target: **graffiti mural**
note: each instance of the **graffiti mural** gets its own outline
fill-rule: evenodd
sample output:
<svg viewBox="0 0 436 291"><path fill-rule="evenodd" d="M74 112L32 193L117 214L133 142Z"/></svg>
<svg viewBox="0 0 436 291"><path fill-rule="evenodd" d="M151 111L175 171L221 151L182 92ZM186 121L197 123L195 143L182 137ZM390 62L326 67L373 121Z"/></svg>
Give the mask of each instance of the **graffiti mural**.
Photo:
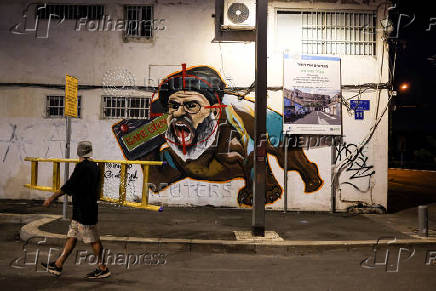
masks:
<svg viewBox="0 0 436 291"><path fill-rule="evenodd" d="M349 174L348 181L342 182L341 184L349 185L361 192L366 192L370 189L371 185L370 184L371 178L375 173L374 166L369 164L368 161L369 157L364 154L364 147L359 147L355 144L343 142L336 146L336 163L343 163L343 168L345 172ZM356 181L365 183L367 180L368 186L366 190L360 188Z"/></svg>
<svg viewBox="0 0 436 291"><path fill-rule="evenodd" d="M150 171L149 181L156 185L171 185L187 178L208 182L222 182L242 178L245 184L238 192L237 201L240 206L250 206L253 202L253 179L254 175L253 164L255 146L254 139L254 102L231 94L226 89L226 85L217 71L207 66L198 66L187 68L183 66L181 70L167 76L161 83L152 101L151 110L153 118L149 120L126 119L114 124L112 129L126 159L135 160L164 161L164 166ZM288 150L288 171L297 171L303 180L307 194L319 190L323 183L316 164L309 161L301 148L291 146ZM277 158L280 167L284 167L284 150L283 143L270 142L273 138L282 140L282 115L268 108L267 117L267 131L268 137L263 140L267 153ZM273 203L281 197L282 189L272 172L271 165L267 163L266 203ZM154 187L153 191L160 191L159 187Z"/></svg>

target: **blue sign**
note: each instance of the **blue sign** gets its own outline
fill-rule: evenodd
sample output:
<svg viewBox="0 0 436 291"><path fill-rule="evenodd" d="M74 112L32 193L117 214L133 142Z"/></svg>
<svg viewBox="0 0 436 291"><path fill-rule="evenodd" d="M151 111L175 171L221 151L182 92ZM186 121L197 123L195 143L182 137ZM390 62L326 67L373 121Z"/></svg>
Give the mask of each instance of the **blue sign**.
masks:
<svg viewBox="0 0 436 291"><path fill-rule="evenodd" d="M354 115L355 120L363 120L364 118L364 111L359 110L355 110L355 117Z"/></svg>
<svg viewBox="0 0 436 291"><path fill-rule="evenodd" d="M351 100L350 102L350 106L352 110L360 110L358 111L367 110L365 111L370 110L370 100Z"/></svg>

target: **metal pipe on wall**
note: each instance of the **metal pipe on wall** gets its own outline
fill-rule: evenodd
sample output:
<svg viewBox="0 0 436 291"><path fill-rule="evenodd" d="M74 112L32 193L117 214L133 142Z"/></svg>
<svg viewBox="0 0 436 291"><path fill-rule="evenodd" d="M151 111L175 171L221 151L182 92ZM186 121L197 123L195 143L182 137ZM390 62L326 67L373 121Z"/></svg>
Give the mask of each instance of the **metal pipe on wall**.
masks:
<svg viewBox="0 0 436 291"><path fill-rule="evenodd" d="M71 131L71 118L67 116L66 119L66 141L65 158L68 159L70 158L70 151ZM67 215L66 213L67 209L67 205L68 199L67 195L64 195L63 208L63 219L65 220L67 219ZM69 163L65 163L64 178L64 184L69 178Z"/></svg>

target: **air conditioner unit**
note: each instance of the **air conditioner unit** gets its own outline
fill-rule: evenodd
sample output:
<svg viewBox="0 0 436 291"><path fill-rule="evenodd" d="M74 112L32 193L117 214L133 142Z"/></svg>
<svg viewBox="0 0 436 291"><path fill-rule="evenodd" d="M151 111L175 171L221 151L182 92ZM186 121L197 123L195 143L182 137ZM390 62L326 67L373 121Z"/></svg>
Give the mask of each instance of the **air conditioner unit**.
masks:
<svg viewBox="0 0 436 291"><path fill-rule="evenodd" d="M220 27L224 30L255 30L256 12L256 4L255 0L224 0L224 14L223 25Z"/></svg>

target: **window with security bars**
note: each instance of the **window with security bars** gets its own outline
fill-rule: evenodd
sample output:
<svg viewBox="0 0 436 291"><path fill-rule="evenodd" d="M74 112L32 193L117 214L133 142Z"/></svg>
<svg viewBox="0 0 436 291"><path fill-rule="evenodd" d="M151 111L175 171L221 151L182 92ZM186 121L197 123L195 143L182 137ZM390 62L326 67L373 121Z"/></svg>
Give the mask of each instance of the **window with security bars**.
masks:
<svg viewBox="0 0 436 291"><path fill-rule="evenodd" d="M64 111L65 105L64 101L65 97L62 95L48 95L46 101L46 116L49 118L60 118L64 117ZM81 96L78 96L78 116L80 119L81 115Z"/></svg>
<svg viewBox="0 0 436 291"><path fill-rule="evenodd" d="M90 5L78 4L80 5L72 4L38 4L36 7L36 15L41 19L49 19L50 15L58 15L62 19L64 18L68 20L78 20L82 18L86 18L89 20L98 20L103 18L104 14L104 5Z"/></svg>
<svg viewBox="0 0 436 291"><path fill-rule="evenodd" d="M376 13L372 11L370 12L340 12L318 11L312 12L302 12L302 52L309 54L324 54L347 55L376 55Z"/></svg>
<svg viewBox="0 0 436 291"><path fill-rule="evenodd" d="M102 109L103 114L103 118L120 118L143 119L150 119L150 107L151 97L121 97L103 96Z"/></svg>
<svg viewBox="0 0 436 291"><path fill-rule="evenodd" d="M139 6L125 5L124 8L125 18L127 21L127 28L124 33L124 38L139 38L150 39L153 35L153 5L143 5Z"/></svg>

